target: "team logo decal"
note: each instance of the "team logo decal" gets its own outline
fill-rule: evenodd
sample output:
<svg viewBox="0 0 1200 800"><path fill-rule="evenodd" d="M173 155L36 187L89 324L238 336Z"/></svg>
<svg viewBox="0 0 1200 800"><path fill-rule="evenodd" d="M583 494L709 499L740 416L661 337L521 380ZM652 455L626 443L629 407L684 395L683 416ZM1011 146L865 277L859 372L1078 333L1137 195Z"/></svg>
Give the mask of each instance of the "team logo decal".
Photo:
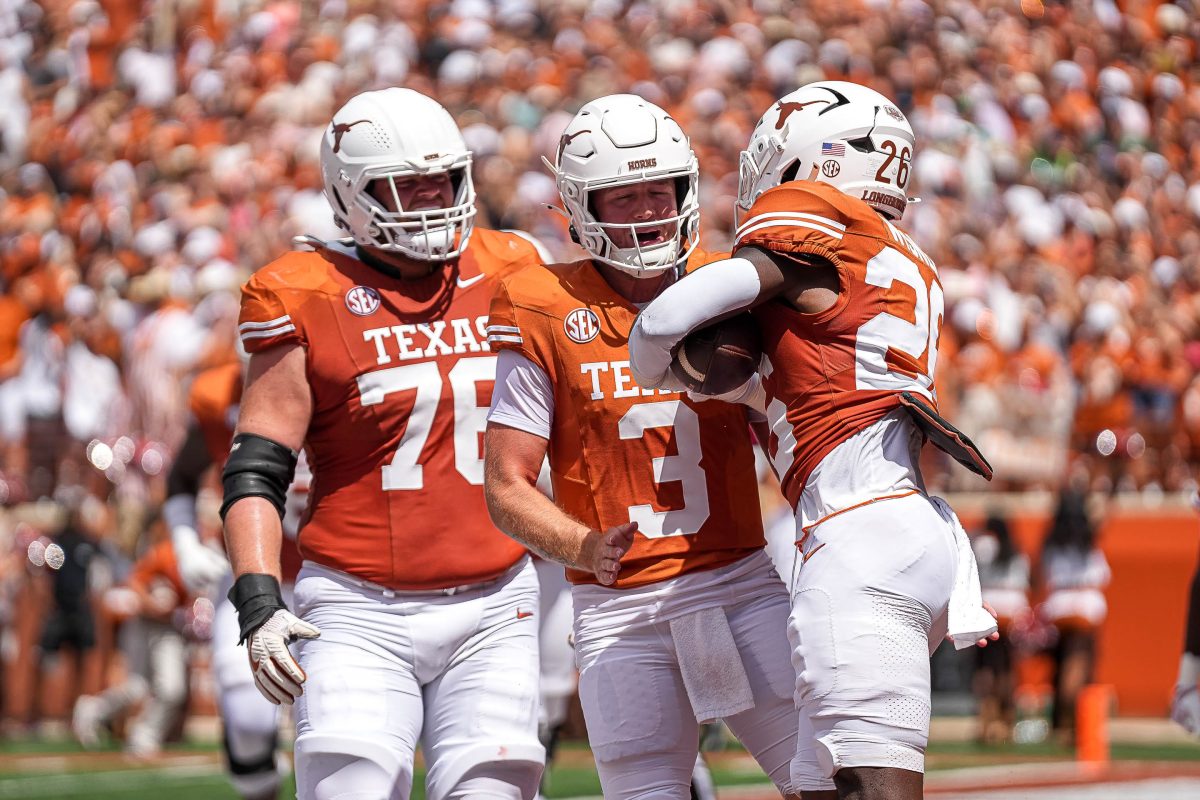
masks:
<svg viewBox="0 0 1200 800"><path fill-rule="evenodd" d="M595 313L589 309L581 307L570 312L564 319L564 330L569 339L577 343L583 344L592 341L599 333L599 319Z"/></svg>
<svg viewBox="0 0 1200 800"><path fill-rule="evenodd" d="M345 298L346 307L353 313L360 316L367 316L377 312L381 302L379 293L373 288L359 285L354 287L347 292Z"/></svg>
<svg viewBox="0 0 1200 800"><path fill-rule="evenodd" d="M898 109L892 106L884 106L883 109L887 115L898 121L904 121L904 116Z"/></svg>
<svg viewBox="0 0 1200 800"><path fill-rule="evenodd" d="M332 131L334 138L334 145L332 149L333 153L339 153L343 136L351 130L354 126L365 123L370 123L371 121L366 119L363 119L348 123L337 123L333 124Z"/></svg>

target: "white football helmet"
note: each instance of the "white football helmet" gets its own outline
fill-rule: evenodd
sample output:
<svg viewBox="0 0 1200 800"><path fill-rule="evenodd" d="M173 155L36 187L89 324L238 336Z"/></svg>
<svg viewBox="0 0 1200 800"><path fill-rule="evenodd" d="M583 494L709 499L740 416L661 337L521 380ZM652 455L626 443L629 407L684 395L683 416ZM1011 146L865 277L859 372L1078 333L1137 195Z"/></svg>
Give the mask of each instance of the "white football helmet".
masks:
<svg viewBox="0 0 1200 800"><path fill-rule="evenodd" d="M603 97L586 104L568 124L560 140L554 166L557 186L577 240L592 257L638 277L651 276L684 264L699 239L698 163L687 137L671 115L649 101L635 95L619 94ZM665 178L675 178L678 213L664 220L628 224L602 223L595 218L589 194L598 189ZM670 240L643 247L637 243L637 232L674 223L679 234ZM608 232L623 228L629 231L634 243L630 248L618 248Z"/></svg>
<svg viewBox="0 0 1200 800"><path fill-rule="evenodd" d="M459 256L467 246L476 213L475 196L471 173L472 156L451 116L438 102L415 91L403 88L390 88L358 94L336 112L322 139L321 166L325 193L337 222L358 244L396 252L417 260L446 260ZM449 173L456 195L451 207L406 211L401 207L395 184L396 177ZM399 211L389 211L367 192L371 182L379 180L388 182Z"/></svg>
<svg viewBox="0 0 1200 800"><path fill-rule="evenodd" d="M760 118L747 149L740 154L738 217L748 211L760 195L771 188L792 180L814 180L827 183L850 195L862 199L887 218L899 221L908 203L907 189L915 147L915 135L905 115L884 95L859 84L840 81L822 81L806 85L780 99Z"/></svg>

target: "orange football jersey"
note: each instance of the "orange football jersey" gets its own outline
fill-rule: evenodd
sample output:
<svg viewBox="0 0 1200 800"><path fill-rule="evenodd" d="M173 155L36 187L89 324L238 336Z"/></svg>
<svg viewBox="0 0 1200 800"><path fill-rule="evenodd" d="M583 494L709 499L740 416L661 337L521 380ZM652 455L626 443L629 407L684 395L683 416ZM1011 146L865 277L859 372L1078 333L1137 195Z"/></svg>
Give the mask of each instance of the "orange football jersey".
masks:
<svg viewBox="0 0 1200 800"><path fill-rule="evenodd" d="M831 449L900 406L900 392L912 392L937 405L933 385L944 300L935 265L912 240L862 201L821 182L797 181L778 186L762 194L738 228L734 247L755 246L785 255L821 257L836 267L842 289L833 307L818 314L802 314L779 299L759 306L753 311L762 328L765 357L763 372L768 401L767 416L772 431L769 447L785 495L795 508L810 474ZM805 269L803 260L796 260L796 269Z"/></svg>
<svg viewBox="0 0 1200 800"><path fill-rule="evenodd" d="M157 581L164 581L169 584L178 599L177 607L187 608L192 602L191 595L186 589L179 572L174 548L169 540L163 540L154 545L141 556L134 564L128 579L129 587L149 592Z"/></svg>
<svg viewBox="0 0 1200 800"><path fill-rule="evenodd" d="M543 368L554 387L554 416L549 444L549 458L556 504L589 527L603 529L631 521L640 523L634 542L624 559L615 587L628 588L729 564L765 546L746 408L718 402L694 403L682 393L638 388L629 370L628 337L639 310L608 285L589 260L526 270L504 281L492 303L488 331L493 347L513 349ZM568 569L568 578L575 584L596 583L594 574ZM722 257L696 251L688 262L692 267Z"/></svg>
<svg viewBox="0 0 1200 800"><path fill-rule="evenodd" d="M494 381L496 356L489 351L485 330L489 302L497 280L512 271L541 261L532 243L519 235L476 228L456 269L438 269L428 278L399 281L359 261L350 249L288 254L258 271L244 287L239 330L245 347L252 354L284 343L304 346L314 408L305 445L313 475L309 504L299 532L300 552L308 559L388 587L411 590L434 589L479 582L499 576L523 555L524 549L492 526L483 495L482 437Z"/></svg>
<svg viewBox="0 0 1200 800"><path fill-rule="evenodd" d="M189 394L189 408L201 430L211 459L216 465L223 465L229 454L237 418L237 414L243 387L241 364L236 362L207 369L197 374L193 381Z"/></svg>

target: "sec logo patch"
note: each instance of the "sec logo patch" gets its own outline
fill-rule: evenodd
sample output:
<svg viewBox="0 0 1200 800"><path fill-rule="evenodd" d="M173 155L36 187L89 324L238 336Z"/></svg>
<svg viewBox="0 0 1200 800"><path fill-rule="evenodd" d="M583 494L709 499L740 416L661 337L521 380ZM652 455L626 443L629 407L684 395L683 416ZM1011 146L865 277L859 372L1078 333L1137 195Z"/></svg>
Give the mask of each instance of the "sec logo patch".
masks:
<svg viewBox="0 0 1200 800"><path fill-rule="evenodd" d="M599 321L597 315L589 309L580 307L570 312L564 319L564 330L569 339L577 343L583 344L592 341L599 333Z"/></svg>
<svg viewBox="0 0 1200 800"><path fill-rule="evenodd" d="M359 285L354 287L347 292L345 298L345 303L348 309L353 313L360 316L367 316L377 312L381 302L379 293L373 288Z"/></svg>

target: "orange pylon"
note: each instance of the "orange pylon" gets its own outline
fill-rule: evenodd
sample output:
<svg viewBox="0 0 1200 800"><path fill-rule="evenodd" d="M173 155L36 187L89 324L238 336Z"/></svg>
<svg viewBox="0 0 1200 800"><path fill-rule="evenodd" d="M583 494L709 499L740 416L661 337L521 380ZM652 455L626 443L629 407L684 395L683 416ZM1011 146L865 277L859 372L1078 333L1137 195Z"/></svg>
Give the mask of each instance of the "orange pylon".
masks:
<svg viewBox="0 0 1200 800"><path fill-rule="evenodd" d="M1113 686L1106 684L1089 684L1080 691L1076 701L1076 757L1077 761L1104 764L1110 761L1110 748L1108 722L1113 696Z"/></svg>

